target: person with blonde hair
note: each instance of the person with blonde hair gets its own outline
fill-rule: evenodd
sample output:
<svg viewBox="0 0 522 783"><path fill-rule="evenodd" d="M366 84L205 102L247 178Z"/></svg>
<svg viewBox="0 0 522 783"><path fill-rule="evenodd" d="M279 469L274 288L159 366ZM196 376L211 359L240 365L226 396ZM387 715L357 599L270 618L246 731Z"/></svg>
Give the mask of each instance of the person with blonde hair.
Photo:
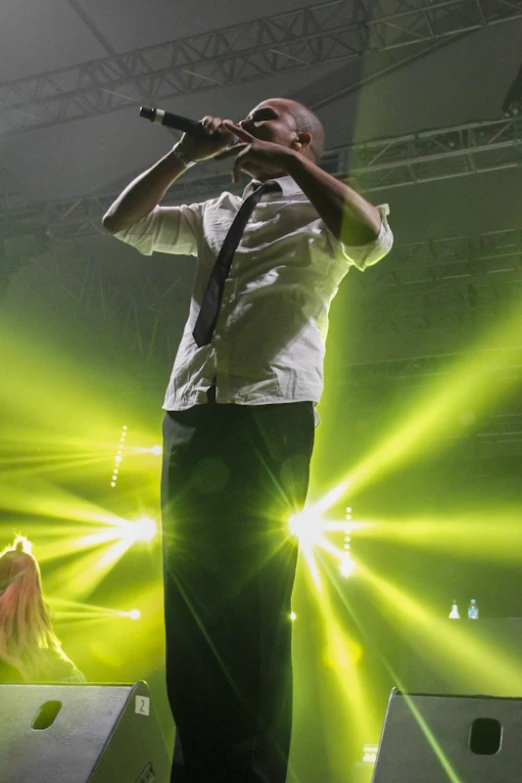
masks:
<svg viewBox="0 0 522 783"><path fill-rule="evenodd" d="M85 682L85 677L64 652L53 628L50 607L44 599L39 564L32 554L30 542L22 536L18 536L12 545L6 547L0 555L0 682Z"/></svg>

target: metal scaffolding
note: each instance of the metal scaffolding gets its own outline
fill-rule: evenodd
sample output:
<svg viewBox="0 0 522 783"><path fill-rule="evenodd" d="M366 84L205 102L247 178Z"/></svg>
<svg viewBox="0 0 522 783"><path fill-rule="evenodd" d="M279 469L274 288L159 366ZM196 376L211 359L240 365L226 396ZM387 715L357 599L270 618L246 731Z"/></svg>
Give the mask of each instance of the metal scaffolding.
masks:
<svg viewBox="0 0 522 783"><path fill-rule="evenodd" d="M435 129L388 139L358 143L339 152L336 174L347 170L360 184L362 189L367 192L471 175L518 167L522 164L522 119L518 117L493 121L475 122L443 129ZM351 157L343 161L343 154Z"/></svg>
<svg viewBox="0 0 522 783"><path fill-rule="evenodd" d="M173 361L188 309L191 285L191 270L182 268L167 279L159 273L162 264L148 266L147 270L134 269L122 277L121 268L106 260L103 255L88 248L73 250L52 246L43 255L33 253L11 259L18 262L19 286L26 288L38 286L39 298L50 311L54 310L65 327L85 336L86 341L95 346L101 346L103 354L125 366L160 368L164 378L165 370ZM24 320L37 326L41 312L29 310L24 313Z"/></svg>
<svg viewBox="0 0 522 783"><path fill-rule="evenodd" d="M350 280L350 286L357 286L357 313L353 326L366 336L414 332L490 321L494 324L519 310L522 291L522 230L489 232L469 237L455 237L414 244L398 245L394 250L394 260L380 269L379 265ZM25 238L26 264L32 261L42 267L42 280L67 292L72 314L76 322L87 321L92 327L125 334L139 356L151 361L161 357L166 364L172 361L177 339L181 333L191 293L191 267L187 267L173 279L148 267L144 278L142 272L133 278L120 276L109 262L101 264L99 251L94 256L91 249L71 255L65 250L38 257L31 248L29 238ZM408 373L399 361L380 363L388 372ZM361 378L367 372L373 373L372 366L360 365ZM437 357L429 357L431 375ZM406 367L410 367L410 359L404 361Z"/></svg>
<svg viewBox="0 0 522 783"><path fill-rule="evenodd" d="M522 277L522 230L488 232L470 237L453 237L434 241L396 246L393 271L376 267L354 277L349 284L361 286L356 294L357 314L352 323L366 335L409 332L488 319L495 325L510 312L519 312ZM60 319L103 348L103 354L138 377L143 370L161 386L173 360L186 315L191 288L191 268L181 268L176 277L159 273L161 268L147 267L145 278L140 270L132 277L124 277L86 243L85 250L72 255L58 242L49 250L42 256L25 257L23 267L26 274L32 264L38 266L39 289L43 300L52 301L54 290L64 291L60 307ZM383 360L379 358L338 367L330 386L340 385L346 404L357 410L357 421L366 428L377 427L375 413L394 396L446 378L451 381L453 368L466 354L460 351L443 351ZM518 396L475 426L472 399L469 410L463 410L461 426L445 440L453 441L466 458L509 457L522 455L522 409ZM507 345L497 350L481 350L483 367L515 384L520 380L522 345Z"/></svg>
<svg viewBox="0 0 522 783"><path fill-rule="evenodd" d="M384 189L402 187L434 181L475 175L522 166L522 117L512 117L499 120L480 122L348 145L328 151L321 162L325 170L349 181L354 180L361 192L370 193ZM24 203L20 195L12 192L13 185L11 180L11 194L0 201L0 225L4 234L18 231L24 233L37 227L43 228L56 238L84 237L102 233L101 216L118 193L105 193L41 204ZM214 197L224 190L232 190L229 172L209 174L209 163L201 169L197 166L171 187L163 203L168 204L188 203Z"/></svg>
<svg viewBox="0 0 522 783"><path fill-rule="evenodd" d="M342 390L345 405L357 411L355 430L360 429L371 435L382 430L383 423L376 412L388 409L399 398L414 399L416 390L435 386L446 380L448 384L453 382L456 365L466 361L467 354L463 351L449 353L444 352L401 359L354 363L337 368L335 377L329 380L330 389L337 383L337 388ZM522 457L522 404L518 395L497 406L494 412L485 415L476 409L473 396L462 402L462 408L455 418L451 433L441 435L433 434L429 440L440 441L445 453L448 446L452 447L454 457L477 460L504 457ZM495 350L479 350L483 371L490 367L492 375L515 388L520 384L522 345Z"/></svg>
<svg viewBox="0 0 522 783"><path fill-rule="evenodd" d="M367 305L358 320L358 328L365 334L416 331L437 327L496 320L507 315L515 307L519 308L522 291L522 229L482 232L475 236L454 237L396 246L393 251L393 262L382 267L378 266L355 278Z"/></svg>
<svg viewBox="0 0 522 783"><path fill-rule="evenodd" d="M522 17L522 0L346 0L328 2L196 35L0 84L0 133L4 135L53 125L116 111L143 101L143 95L155 101L229 85L241 84L258 78L325 63L355 60L370 52L393 52L398 49L431 49L435 41L452 38L487 26L511 21Z"/></svg>
<svg viewBox="0 0 522 783"><path fill-rule="evenodd" d="M450 377L452 371L451 367L466 356L462 350L455 352L443 352L404 358L354 363L338 368L350 371L345 375L340 371L341 384L356 388L368 388L375 384L377 389L382 390L383 386L406 386L411 387L420 386L435 379ZM484 349L478 352L482 355L483 368L491 366L496 375L501 374L513 380L520 377L520 362L522 347L522 339L521 345L511 346L496 350ZM522 417L522 404L520 413Z"/></svg>

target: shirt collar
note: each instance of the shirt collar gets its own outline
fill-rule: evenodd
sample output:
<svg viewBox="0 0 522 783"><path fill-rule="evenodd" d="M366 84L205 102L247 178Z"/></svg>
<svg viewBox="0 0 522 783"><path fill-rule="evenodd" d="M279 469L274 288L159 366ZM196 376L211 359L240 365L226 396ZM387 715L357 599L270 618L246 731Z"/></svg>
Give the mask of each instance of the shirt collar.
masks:
<svg viewBox="0 0 522 783"><path fill-rule="evenodd" d="M281 190L284 197L295 195L302 192L301 188L297 184L289 175L268 180L265 182L278 186ZM242 195L243 200L249 196L253 191L259 187L261 183L256 180L251 180L246 187Z"/></svg>

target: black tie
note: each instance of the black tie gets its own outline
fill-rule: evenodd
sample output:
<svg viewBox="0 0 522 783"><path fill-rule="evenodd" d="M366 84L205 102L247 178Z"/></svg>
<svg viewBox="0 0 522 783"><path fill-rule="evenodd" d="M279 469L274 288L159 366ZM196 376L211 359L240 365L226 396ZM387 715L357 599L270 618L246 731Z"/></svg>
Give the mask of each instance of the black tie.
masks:
<svg viewBox="0 0 522 783"><path fill-rule="evenodd" d="M261 197L274 184L263 183L245 199L231 225L213 267L193 332L193 336L199 348L211 342L216 322L218 317L221 299L225 282L229 272L234 254L239 244L248 221Z"/></svg>

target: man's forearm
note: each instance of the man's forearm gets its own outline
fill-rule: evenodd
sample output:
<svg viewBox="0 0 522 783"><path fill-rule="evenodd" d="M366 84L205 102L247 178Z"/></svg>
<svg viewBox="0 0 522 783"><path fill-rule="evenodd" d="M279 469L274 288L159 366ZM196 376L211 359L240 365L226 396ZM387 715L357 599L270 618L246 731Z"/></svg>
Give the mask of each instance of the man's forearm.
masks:
<svg viewBox="0 0 522 783"><path fill-rule="evenodd" d="M152 167L140 175L126 187L109 208L103 218L103 225L111 233L116 233L129 227L151 212L159 203L169 187L186 169L184 165L173 152L169 152Z"/></svg>
<svg viewBox="0 0 522 783"><path fill-rule="evenodd" d="M324 222L337 239L350 246L364 245L376 238L381 225L381 216L376 208L354 190L323 170L310 160L301 155L290 153L286 168L288 173L300 187L313 205Z"/></svg>

